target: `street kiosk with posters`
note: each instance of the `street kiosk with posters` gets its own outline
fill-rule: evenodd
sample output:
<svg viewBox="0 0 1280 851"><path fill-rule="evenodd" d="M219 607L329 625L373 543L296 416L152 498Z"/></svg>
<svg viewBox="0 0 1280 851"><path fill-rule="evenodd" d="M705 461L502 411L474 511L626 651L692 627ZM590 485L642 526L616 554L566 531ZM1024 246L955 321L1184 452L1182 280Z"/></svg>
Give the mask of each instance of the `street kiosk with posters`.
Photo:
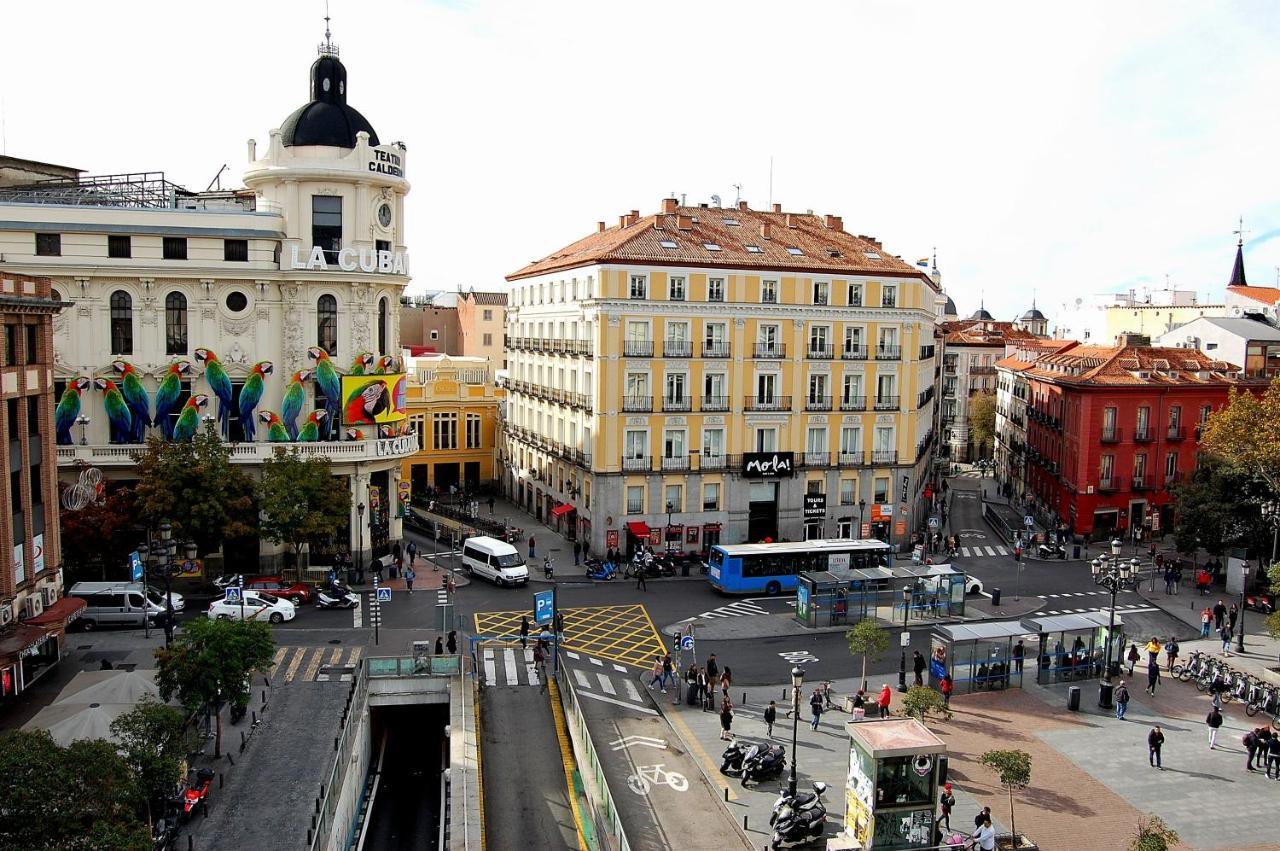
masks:
<svg viewBox="0 0 1280 851"><path fill-rule="evenodd" d="M924 849L932 846L934 820L942 763L948 750L946 744L914 718L846 722L850 743L846 795L845 830L827 847L846 849Z"/></svg>

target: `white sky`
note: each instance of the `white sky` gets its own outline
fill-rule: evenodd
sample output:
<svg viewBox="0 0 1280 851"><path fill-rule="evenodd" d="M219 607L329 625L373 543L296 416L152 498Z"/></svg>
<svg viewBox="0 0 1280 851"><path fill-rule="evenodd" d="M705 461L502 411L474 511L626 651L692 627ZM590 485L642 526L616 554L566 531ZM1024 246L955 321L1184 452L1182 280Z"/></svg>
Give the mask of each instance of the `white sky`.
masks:
<svg viewBox="0 0 1280 851"><path fill-rule="evenodd" d="M368 117L384 142L403 140L409 148L408 240L415 279L410 289L497 288L505 275L635 208L647 214L672 190L700 203L715 194L732 204L737 182L753 208L767 205L770 155L775 159L773 199L791 210L841 214L849 231L878 235L887 250L913 262L936 245L945 285L966 316L980 299L1001 319L1027 308L1034 289L1046 314L1069 297L1165 282L1219 297L1233 261L1235 217L1244 215L1249 282L1276 284L1279 263L1280 7L1271 2L1059 3L697 2L332 0L333 30L349 72L350 102ZM0 77L8 154L106 172L165 170L171 180L202 190L225 162L239 185L248 137L260 140L307 98L307 71L323 32L323 0L4 3Z"/></svg>

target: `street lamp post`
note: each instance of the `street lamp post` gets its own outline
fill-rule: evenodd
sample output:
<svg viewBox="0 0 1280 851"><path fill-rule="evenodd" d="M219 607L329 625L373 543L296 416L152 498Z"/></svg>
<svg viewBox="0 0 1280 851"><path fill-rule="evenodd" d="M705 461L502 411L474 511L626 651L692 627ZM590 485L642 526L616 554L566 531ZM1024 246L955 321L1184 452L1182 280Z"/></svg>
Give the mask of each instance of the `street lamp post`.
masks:
<svg viewBox="0 0 1280 851"><path fill-rule="evenodd" d="M82 414L76 418L75 423L81 427L81 436L80 445L87 445L86 430L92 419L89 416Z"/></svg>
<svg viewBox="0 0 1280 851"><path fill-rule="evenodd" d="M1247 586L1251 570L1250 565L1248 561L1244 561L1241 566L1241 589L1239 615L1239 630L1237 635L1236 652L1242 654L1245 652L1244 636L1245 626L1245 617L1246 607L1245 602Z"/></svg>
<svg viewBox="0 0 1280 851"><path fill-rule="evenodd" d="M906 677L906 646L900 638L901 651L898 692L907 692ZM903 632L905 635L908 631L908 620L912 591L911 586L904 586L902 590L903 596L904 623Z"/></svg>
<svg viewBox="0 0 1280 851"><path fill-rule="evenodd" d="M358 520L358 541L357 564L357 575L359 583L363 583L364 577L363 548L363 520L365 509L365 504L361 502L357 504Z"/></svg>
<svg viewBox="0 0 1280 851"><path fill-rule="evenodd" d="M668 517L667 527L664 531L664 536L666 545L665 549L669 552L673 549L672 544L671 537L672 517L674 509L674 503L671 501L667 501L665 506Z"/></svg>
<svg viewBox="0 0 1280 851"><path fill-rule="evenodd" d="M858 505L859 509L859 528L857 538L862 536L862 530L865 520L865 507L866 503L865 499L859 499Z"/></svg>
<svg viewBox="0 0 1280 851"><path fill-rule="evenodd" d="M1102 708L1108 708L1112 706L1113 680L1113 669L1111 659L1111 651L1114 639L1116 601L1118 593L1126 588L1135 578L1136 558L1129 562L1124 561L1120 558L1121 540L1117 539L1112 542L1112 556L1109 560L1102 556L1095 558L1091 563L1091 572L1095 584L1106 589L1110 593L1111 601L1109 620L1104 657L1103 679L1099 686L1098 705Z"/></svg>
<svg viewBox="0 0 1280 851"><path fill-rule="evenodd" d="M797 793L797 773L796 769L797 757L797 746L798 720L800 713L800 699L805 673L804 669L797 665L791 671L793 690L792 700L793 704L792 711L793 722L792 755L788 791L790 797L794 800Z"/></svg>

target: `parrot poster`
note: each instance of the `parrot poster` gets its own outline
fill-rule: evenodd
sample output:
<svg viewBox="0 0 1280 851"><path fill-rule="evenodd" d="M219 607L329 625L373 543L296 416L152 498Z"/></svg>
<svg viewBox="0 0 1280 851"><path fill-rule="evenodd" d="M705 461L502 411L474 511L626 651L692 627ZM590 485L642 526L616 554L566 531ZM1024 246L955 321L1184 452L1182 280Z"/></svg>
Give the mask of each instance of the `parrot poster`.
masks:
<svg viewBox="0 0 1280 851"><path fill-rule="evenodd" d="M280 418L291 441L296 441L298 436L298 428L297 419L306 401L306 397L304 384L311 376L311 372L307 370L302 370L294 373L283 396Z"/></svg>
<svg viewBox="0 0 1280 851"><path fill-rule="evenodd" d="M191 370L191 363L186 360L177 360L169 366L167 372L158 389L155 398L154 423L159 425L166 440L173 439L174 418L172 416L178 409L178 402L183 391L183 377Z"/></svg>
<svg viewBox="0 0 1280 851"><path fill-rule="evenodd" d="M99 378L95 381L95 385L104 395L104 403L110 427L110 443L115 444L122 444L131 442L132 430L132 419L130 410L120 390L112 380Z"/></svg>
<svg viewBox="0 0 1280 851"><path fill-rule="evenodd" d="M55 421L56 441L57 445L71 445L73 441L71 430L82 410L81 393L92 386L92 380L82 376L69 383L63 393L55 409Z"/></svg>
<svg viewBox="0 0 1280 851"><path fill-rule="evenodd" d="M322 424L327 417L327 412L323 409L316 409L309 416L299 432L298 441L303 442L313 442L320 439L322 432Z"/></svg>
<svg viewBox="0 0 1280 851"><path fill-rule="evenodd" d="M373 353L367 352L362 352L356 356L348 373L350 375L364 375L374 362L374 357Z"/></svg>
<svg viewBox="0 0 1280 851"><path fill-rule="evenodd" d="M206 394L195 394L188 399L174 427L173 438L178 441L191 441L198 431L201 423L200 411L208 404L209 398Z"/></svg>
<svg viewBox="0 0 1280 851"><path fill-rule="evenodd" d="M275 412L265 410L258 412L258 417L263 423L267 425L267 438L269 442L290 442L291 438L279 417Z"/></svg>
<svg viewBox="0 0 1280 851"><path fill-rule="evenodd" d="M340 378L328 353L320 347L310 347L307 351L309 357L316 362L314 376L318 386L325 398L325 410L328 422L321 436L326 437L329 429L333 428L338 418L339 407L341 400Z"/></svg>
<svg viewBox="0 0 1280 851"><path fill-rule="evenodd" d="M391 392L384 380L374 379L352 394L344 404L344 423L374 423L378 415L392 408Z"/></svg>
<svg viewBox="0 0 1280 851"><path fill-rule="evenodd" d="M202 347L194 350L194 357L206 366L204 376L218 402L217 416L220 432L224 439L228 438L230 415L232 407L233 391L230 378L215 352L210 349Z"/></svg>
<svg viewBox="0 0 1280 851"><path fill-rule="evenodd" d="M265 376L272 374L274 365L269 361L262 361L255 364L241 389L238 402L239 414L239 419L243 432L245 441L252 442L256 439L256 422L254 416L254 412L262 397L265 386Z"/></svg>
<svg viewBox="0 0 1280 851"><path fill-rule="evenodd" d="M112 362L112 367L120 376L120 388L124 399L129 408L131 416L131 443L140 443L144 441L146 428L152 424L150 408L150 397L142 384L139 372L132 364L121 359Z"/></svg>

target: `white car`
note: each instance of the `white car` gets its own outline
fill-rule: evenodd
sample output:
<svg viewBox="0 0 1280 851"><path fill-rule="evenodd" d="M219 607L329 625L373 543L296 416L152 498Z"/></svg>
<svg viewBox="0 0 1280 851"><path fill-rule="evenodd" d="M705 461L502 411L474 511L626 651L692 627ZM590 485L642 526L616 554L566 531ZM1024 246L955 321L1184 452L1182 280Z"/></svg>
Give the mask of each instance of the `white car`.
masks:
<svg viewBox="0 0 1280 851"><path fill-rule="evenodd" d="M966 595L978 595L983 593L984 589L983 582L978 578L970 574L965 574L965 591ZM956 569L949 564L937 564L929 566L929 576L942 576L963 572Z"/></svg>
<svg viewBox="0 0 1280 851"><path fill-rule="evenodd" d="M159 607L162 612L166 609L167 597L171 596L173 609L176 612L184 611L185 603L183 596L176 592L172 592L167 596L164 589L156 586L149 586L147 588L147 599L154 606Z"/></svg>
<svg viewBox="0 0 1280 851"><path fill-rule="evenodd" d="M209 606L208 617L220 619L240 619L242 611L245 620L265 620L275 625L296 618L296 607L291 602L263 592L244 590L243 595L243 606L238 603L228 603L224 599L216 600Z"/></svg>

